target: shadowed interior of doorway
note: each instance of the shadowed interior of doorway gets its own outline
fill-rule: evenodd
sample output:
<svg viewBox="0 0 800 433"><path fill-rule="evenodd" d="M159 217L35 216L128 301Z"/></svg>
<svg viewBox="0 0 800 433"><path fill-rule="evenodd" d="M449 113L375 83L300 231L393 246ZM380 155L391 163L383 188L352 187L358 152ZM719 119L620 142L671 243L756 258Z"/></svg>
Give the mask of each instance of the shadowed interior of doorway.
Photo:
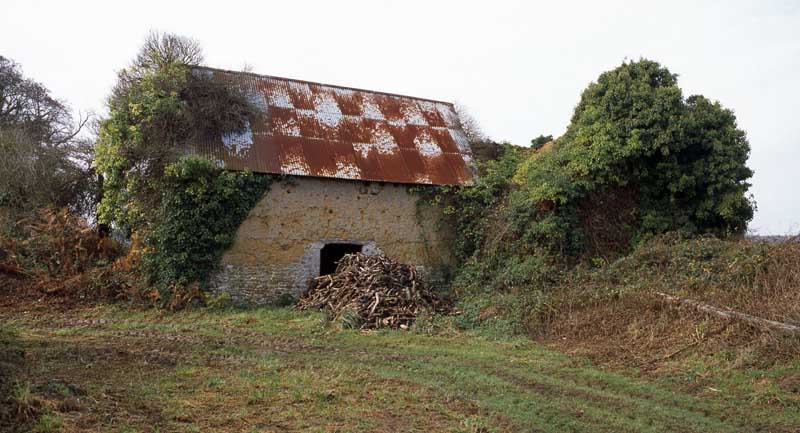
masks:
<svg viewBox="0 0 800 433"><path fill-rule="evenodd" d="M347 254L362 252L362 245L349 243L331 243L324 245L320 252L320 270L319 275L326 275L334 273L338 264L339 260Z"/></svg>

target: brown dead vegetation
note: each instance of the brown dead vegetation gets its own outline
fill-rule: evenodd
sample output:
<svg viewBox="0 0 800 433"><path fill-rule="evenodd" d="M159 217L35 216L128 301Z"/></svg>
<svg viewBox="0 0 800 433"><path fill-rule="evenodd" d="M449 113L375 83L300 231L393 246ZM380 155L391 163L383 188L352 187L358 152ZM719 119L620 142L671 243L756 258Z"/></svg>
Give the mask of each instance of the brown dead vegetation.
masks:
<svg viewBox="0 0 800 433"><path fill-rule="evenodd" d="M573 273L558 293L541 339L567 351L587 355L602 363L627 365L646 369L657 369L679 358L692 353L711 356L728 352L734 366L769 365L792 361L800 351L800 337L777 327L759 325L759 321L739 320L741 316L781 322L791 327L800 325L800 242L791 241L777 244L707 238L685 240L674 234L650 241L629 256L595 270L582 269ZM739 313L726 318L705 309L690 308L683 302L673 302L669 299L688 299L726 311L731 310Z"/></svg>
<svg viewBox="0 0 800 433"><path fill-rule="evenodd" d="M578 206L577 215L581 223L582 232L586 237L587 248L582 258L601 257L607 261L630 251L633 229L636 225L638 192L636 186L628 185L623 187L611 188L602 191L589 194Z"/></svg>
<svg viewBox="0 0 800 433"><path fill-rule="evenodd" d="M65 209L59 210L44 209L30 216L12 223L7 229L8 234L0 235L0 280L6 288L19 291L29 291L51 296L81 299L113 298L118 296L122 262L117 266L116 260L121 256L122 248L109 237L100 236L84 219L77 217Z"/></svg>
<svg viewBox="0 0 800 433"><path fill-rule="evenodd" d="M0 221L5 230L0 233L0 288L15 292L17 296L43 296L69 303L108 300L124 300L143 305L159 305L171 310L180 309L203 297L199 284L193 284L186 287L173 288L170 298L165 300L157 290L144 284L140 271L141 261L144 248L139 236L134 234L129 245L124 248L108 236L103 236L83 218L76 216L66 209L59 210L43 209L30 216L14 221Z"/></svg>

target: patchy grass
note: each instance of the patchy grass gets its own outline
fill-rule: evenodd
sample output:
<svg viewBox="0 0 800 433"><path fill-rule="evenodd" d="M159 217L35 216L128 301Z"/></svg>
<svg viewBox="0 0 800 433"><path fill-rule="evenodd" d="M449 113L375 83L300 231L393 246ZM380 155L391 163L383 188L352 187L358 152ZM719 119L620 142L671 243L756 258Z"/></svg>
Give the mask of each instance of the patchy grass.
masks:
<svg viewBox="0 0 800 433"><path fill-rule="evenodd" d="M3 329L14 329L14 340L5 339L24 354L25 363L14 370L14 382L28 384L31 396L42 403L41 415L17 428L44 431L146 432L183 431L277 432L426 431L481 432L532 431L552 432L575 431L798 431L800 415L796 401L800 365L723 374L701 361L679 375L652 377L630 370L604 371L584 358L553 351L526 339L490 340L471 333L439 332L434 335L388 331L366 333L339 329L326 323L321 315L284 309L202 310L167 313L154 310L136 311L105 305L54 311L45 305L5 302L0 302Z"/></svg>

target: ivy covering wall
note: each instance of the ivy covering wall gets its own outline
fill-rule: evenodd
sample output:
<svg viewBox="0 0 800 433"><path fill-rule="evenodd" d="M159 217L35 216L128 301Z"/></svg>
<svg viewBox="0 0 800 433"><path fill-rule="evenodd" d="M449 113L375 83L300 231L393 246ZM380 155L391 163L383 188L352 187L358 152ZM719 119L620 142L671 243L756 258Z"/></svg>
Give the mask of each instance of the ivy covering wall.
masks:
<svg viewBox="0 0 800 433"><path fill-rule="evenodd" d="M187 157L167 166L161 189L162 195L152 228L145 236L146 251L143 256L143 269L150 285L159 289L163 296L167 296L176 287L185 287L196 282L204 286L210 274L216 270L223 252L232 244L236 231L250 211L267 191L272 180L270 176L245 172L226 171L216 167L208 160L196 157Z"/></svg>
<svg viewBox="0 0 800 433"><path fill-rule="evenodd" d="M216 268L223 252L230 245L238 227L269 186L271 179L267 176L223 170L210 161L201 158L184 156L192 145L200 140L243 130L249 120L260 114L237 87L194 68L202 62L202 51L195 41L174 34L150 34L133 63L118 73L117 83L108 99L109 114L101 123L95 150L97 172L102 176L101 199L98 205L98 219L121 236L134 237L142 240L141 266L136 269L144 276L145 291L157 290L157 298L167 300L178 291L185 292L188 286L203 287L208 277Z"/></svg>

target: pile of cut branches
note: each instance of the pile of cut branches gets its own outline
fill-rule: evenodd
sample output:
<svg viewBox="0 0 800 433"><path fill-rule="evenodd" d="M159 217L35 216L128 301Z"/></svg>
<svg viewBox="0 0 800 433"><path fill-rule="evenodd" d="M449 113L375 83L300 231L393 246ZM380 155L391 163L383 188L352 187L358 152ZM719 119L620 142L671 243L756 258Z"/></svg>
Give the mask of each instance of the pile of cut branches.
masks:
<svg viewBox="0 0 800 433"><path fill-rule="evenodd" d="M385 327L407 329L419 314L447 312L449 304L433 293L423 282L414 266L396 262L384 256L370 256L358 253L346 255L339 262L335 273L318 277L311 281L309 289L298 302L298 309L326 309L335 319L353 327L364 329L372 329Z"/></svg>

